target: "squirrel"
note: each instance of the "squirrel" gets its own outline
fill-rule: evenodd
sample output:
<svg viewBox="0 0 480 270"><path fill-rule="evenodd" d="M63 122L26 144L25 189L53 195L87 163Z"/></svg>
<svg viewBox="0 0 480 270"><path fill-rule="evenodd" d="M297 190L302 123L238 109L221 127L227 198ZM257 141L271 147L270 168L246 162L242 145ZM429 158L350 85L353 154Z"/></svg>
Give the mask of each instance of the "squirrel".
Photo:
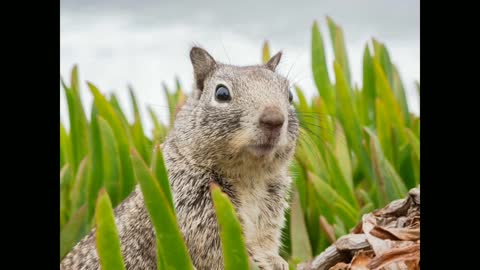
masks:
<svg viewBox="0 0 480 270"><path fill-rule="evenodd" d="M288 270L288 264L279 254L281 243L281 230L285 222L285 216L290 194L291 178L288 173L288 167L295 151L299 130L288 79L275 71L283 52L278 52L266 64L247 66L235 66L217 62L205 49L195 46L189 51L194 73L194 90L176 115L174 124L161 147L169 177L177 220L193 264L197 270L223 270L223 259L218 225L209 187L211 182L218 184L231 200L240 222L249 257L261 270ZM134 191L114 210L115 220L121 243L122 254L127 269L156 269L156 241L153 227L144 204L141 190L137 184ZM61 269L100 269L95 243L95 228L84 239L79 242L61 262Z"/></svg>

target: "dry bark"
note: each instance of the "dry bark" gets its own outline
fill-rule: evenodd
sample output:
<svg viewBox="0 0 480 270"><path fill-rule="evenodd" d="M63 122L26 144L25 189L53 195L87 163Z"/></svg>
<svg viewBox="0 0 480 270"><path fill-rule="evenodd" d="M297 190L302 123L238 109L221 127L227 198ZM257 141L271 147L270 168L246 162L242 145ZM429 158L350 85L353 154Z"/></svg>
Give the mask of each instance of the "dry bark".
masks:
<svg viewBox="0 0 480 270"><path fill-rule="evenodd" d="M323 252L308 262L301 263L297 266L297 270L411 270L419 270L420 254L420 188L415 188L411 190L406 198L394 201L383 208L364 215L361 222L353 229L351 233L340 238Z"/></svg>

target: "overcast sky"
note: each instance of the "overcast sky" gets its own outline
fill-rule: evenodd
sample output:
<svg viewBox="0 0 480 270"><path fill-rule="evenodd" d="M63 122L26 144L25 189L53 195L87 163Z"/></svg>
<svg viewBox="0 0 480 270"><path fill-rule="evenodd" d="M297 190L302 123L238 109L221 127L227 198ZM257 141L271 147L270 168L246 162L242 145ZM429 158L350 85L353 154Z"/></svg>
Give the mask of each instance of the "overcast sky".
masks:
<svg viewBox="0 0 480 270"><path fill-rule="evenodd" d="M70 80L70 71L74 64L78 64L81 81L92 81L103 93L116 92L127 111L127 117L131 117L127 88L129 83L134 87L145 121L145 127L148 132L152 126L145 110L147 105L151 106L161 119L167 120L166 102L161 89L162 81L173 88L175 76L178 76L185 90L189 92L193 81L192 68L188 57L189 49L193 44L199 44L205 48L219 61L240 65L260 63L263 40L269 40L272 53L282 49L284 54L278 71L285 75L292 66L289 78L300 86L310 96L316 93L311 72L310 48L311 42L311 27L314 20L319 22L327 51L327 61L331 67L333 59L325 17L329 15L343 28L353 80L361 85L362 54L366 43L373 37L386 44L393 62L397 65L407 90L412 112L420 113L413 82L420 80L420 52L419 48L420 28L419 0L382 0L278 1L273 0L261 1L194 1L112 0L61 0L61 45L60 72L65 79ZM88 111L92 100L86 85L82 82L82 97ZM61 119L65 124L68 119L65 97L61 90ZM332 70L329 77L334 78Z"/></svg>

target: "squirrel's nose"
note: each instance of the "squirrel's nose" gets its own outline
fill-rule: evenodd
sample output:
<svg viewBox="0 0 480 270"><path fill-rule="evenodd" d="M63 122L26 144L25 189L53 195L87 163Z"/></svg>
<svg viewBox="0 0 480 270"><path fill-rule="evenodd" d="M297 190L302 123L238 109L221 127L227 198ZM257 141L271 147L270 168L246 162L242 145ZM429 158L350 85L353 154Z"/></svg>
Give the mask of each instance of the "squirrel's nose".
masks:
<svg viewBox="0 0 480 270"><path fill-rule="evenodd" d="M268 106L270 107L266 107L260 117L259 121L260 127L266 131L273 132L277 131L278 132L283 125L283 124L285 120L283 113L277 108Z"/></svg>

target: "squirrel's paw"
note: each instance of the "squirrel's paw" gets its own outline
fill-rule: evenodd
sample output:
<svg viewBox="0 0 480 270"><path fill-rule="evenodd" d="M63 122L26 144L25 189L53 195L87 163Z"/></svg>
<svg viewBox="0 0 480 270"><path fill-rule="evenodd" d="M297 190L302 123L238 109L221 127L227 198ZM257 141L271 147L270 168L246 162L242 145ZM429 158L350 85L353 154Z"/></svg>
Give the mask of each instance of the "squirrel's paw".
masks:
<svg viewBox="0 0 480 270"><path fill-rule="evenodd" d="M289 269L289 265L288 264L283 258L279 256L274 256L276 257L271 257L264 263L259 263L258 266L261 270L287 270Z"/></svg>

